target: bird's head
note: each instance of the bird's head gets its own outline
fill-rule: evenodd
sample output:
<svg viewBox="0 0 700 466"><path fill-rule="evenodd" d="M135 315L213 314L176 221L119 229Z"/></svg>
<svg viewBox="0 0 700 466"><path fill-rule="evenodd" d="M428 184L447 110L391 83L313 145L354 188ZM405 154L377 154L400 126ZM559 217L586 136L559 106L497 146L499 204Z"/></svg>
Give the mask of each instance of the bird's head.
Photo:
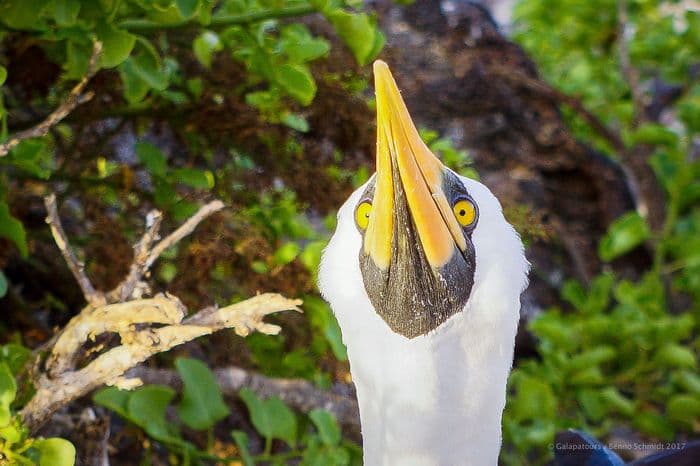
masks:
<svg viewBox="0 0 700 466"><path fill-rule="evenodd" d="M322 291L333 305L333 291L330 279L346 270L345 287L359 269L363 288L374 310L394 332L411 339L436 329L451 317L465 308L474 287L478 253L472 238L479 225L482 206L487 208L487 216L498 219L498 228L506 228L509 235L515 235L503 218L496 198L480 183L461 177L442 164L421 139L386 63L377 60L374 65L377 118L376 174L362 187L355 192L340 210L338 228L326 252L320 275Z"/></svg>

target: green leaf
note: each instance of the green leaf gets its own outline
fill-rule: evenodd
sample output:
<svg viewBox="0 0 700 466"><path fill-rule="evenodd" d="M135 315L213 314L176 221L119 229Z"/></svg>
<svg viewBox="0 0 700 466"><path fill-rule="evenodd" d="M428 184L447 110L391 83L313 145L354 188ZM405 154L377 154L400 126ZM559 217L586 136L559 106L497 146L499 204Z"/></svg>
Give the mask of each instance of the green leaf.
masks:
<svg viewBox="0 0 700 466"><path fill-rule="evenodd" d="M17 387L14 375L12 373L8 365L4 362L0 362L0 427L5 426L10 422L12 416L10 407L16 396L17 392Z"/></svg>
<svg viewBox="0 0 700 466"><path fill-rule="evenodd" d="M124 96L129 103L136 103L142 101L148 93L150 86L139 75L133 62L131 59L127 59L119 68L120 76L124 86Z"/></svg>
<svg viewBox="0 0 700 466"><path fill-rule="evenodd" d="M644 219L636 212L631 212L622 216L613 222L605 236L601 240L599 246L599 254L602 260L608 262L638 246L649 237L650 233L649 229Z"/></svg>
<svg viewBox="0 0 700 466"><path fill-rule="evenodd" d="M0 85L1 87L4 83L7 77L7 70L4 66L0 65Z"/></svg>
<svg viewBox="0 0 700 466"><path fill-rule="evenodd" d="M607 408L599 393L592 389L582 389L578 391L577 398L580 405L587 418L594 422L598 422L603 419L607 412Z"/></svg>
<svg viewBox="0 0 700 466"><path fill-rule="evenodd" d="M240 456L244 466L255 466L255 462L249 450L249 439L247 433L237 430L231 432L231 435L235 442Z"/></svg>
<svg viewBox="0 0 700 466"><path fill-rule="evenodd" d="M678 142L678 135L663 125L652 123L645 123L638 128L632 135L632 142L656 145L675 146Z"/></svg>
<svg viewBox="0 0 700 466"><path fill-rule="evenodd" d="M210 68L211 66L213 54L223 49L223 45L219 37L215 32L209 31L203 31L193 42L193 49L195 56L205 68Z"/></svg>
<svg viewBox="0 0 700 466"><path fill-rule="evenodd" d="M17 146L13 148L8 158L11 163L16 167L38 178L45 180L50 178L53 168L53 156L44 139L27 139L20 142Z"/></svg>
<svg viewBox="0 0 700 466"><path fill-rule="evenodd" d="M296 23L292 23L284 26L281 30L281 35L280 46L284 54L286 54L291 63L304 63L318 58L327 54L330 49L329 43L325 39L313 37L306 26Z"/></svg>
<svg viewBox="0 0 700 466"><path fill-rule="evenodd" d="M309 417L314 424L320 436L323 443L329 446L334 446L339 444L341 440L341 431L333 415L328 411L320 409L314 409L309 413Z"/></svg>
<svg viewBox="0 0 700 466"><path fill-rule="evenodd" d="M6 277L3 272L4 271L0 270L0 298L3 298L7 292L8 287L8 283Z"/></svg>
<svg viewBox="0 0 700 466"><path fill-rule="evenodd" d="M634 414L635 408L635 403L621 394L615 387L606 387L601 392L601 396L609 408L630 417Z"/></svg>
<svg viewBox="0 0 700 466"><path fill-rule="evenodd" d="M76 451L72 443L67 440L60 438L37 439L32 445L39 453L39 466L71 466L75 465Z"/></svg>
<svg viewBox="0 0 700 466"><path fill-rule="evenodd" d="M518 421L522 421L540 419L550 419L554 417L557 405L555 396L550 385L536 377L528 375L516 370L511 376L511 383L515 390L515 396L510 399L509 407L512 418Z"/></svg>
<svg viewBox="0 0 700 466"><path fill-rule="evenodd" d="M9 343L0 347L0 362L3 362L7 364L13 374L18 374L24 367L26 363L30 360L32 353L29 349L19 344Z"/></svg>
<svg viewBox="0 0 700 466"><path fill-rule="evenodd" d="M93 396L93 401L98 404L107 408L113 411L125 419L129 419L128 404L129 399L133 392L122 390L112 386L113 387L106 387L96 392Z"/></svg>
<svg viewBox="0 0 700 466"><path fill-rule="evenodd" d="M84 76L87 69L92 49L91 44L86 41L78 42L69 39L66 43L66 60L63 65L63 69L65 70L64 79L80 79Z"/></svg>
<svg viewBox="0 0 700 466"><path fill-rule="evenodd" d="M49 0L16 0L14 1L6 1L0 2L0 21L5 24L16 30L33 30L42 29L42 22L38 20L43 9L49 2Z"/></svg>
<svg viewBox="0 0 700 466"><path fill-rule="evenodd" d="M168 84L168 77L163 68L158 57L148 53L143 53L132 57L130 59L133 65L133 68L136 74L153 89L161 91L167 88Z"/></svg>
<svg viewBox="0 0 700 466"><path fill-rule="evenodd" d="M96 31L98 38L103 44L102 53L100 57L100 65L104 68L110 68L118 66L122 63L130 56L135 44L136 36L126 31L118 29L111 24L102 22L98 24Z"/></svg>
<svg viewBox="0 0 700 466"><path fill-rule="evenodd" d="M289 112L285 112L281 118L281 122L288 127L300 132L305 133L309 131L309 125L307 120L303 117L297 114Z"/></svg>
<svg viewBox="0 0 700 466"><path fill-rule="evenodd" d="M188 19L192 17L198 9L199 5L199 0L176 0L175 3L178 10L182 19Z"/></svg>
<svg viewBox="0 0 700 466"><path fill-rule="evenodd" d="M213 427L215 423L229 415L229 410L225 404L218 384L213 374L206 365L196 359L178 358L175 362L176 368L184 383L182 398L177 408L179 416L188 427L197 430L205 430Z"/></svg>
<svg viewBox="0 0 700 466"><path fill-rule="evenodd" d="M308 243L300 254L299 259L301 262L315 277L317 273L323 251L327 244L327 241L323 240L321 241L316 241Z"/></svg>
<svg viewBox="0 0 700 466"><path fill-rule="evenodd" d="M129 398L127 403L128 407L128 418L133 422L144 429L147 433L155 439L161 441L170 441L174 439L170 426L165 417L166 410L169 404L175 395L175 391L170 387L158 385L146 385L134 391Z"/></svg>
<svg viewBox="0 0 700 466"><path fill-rule="evenodd" d="M276 82L290 95L303 105L309 105L315 96L316 90L316 84L307 66L301 65L283 64L276 69Z"/></svg>
<svg viewBox="0 0 700 466"><path fill-rule="evenodd" d="M634 417L633 422L634 427L644 433L666 441L670 441L673 440L675 433L674 428L666 418L657 413L647 411L639 413Z"/></svg>
<svg viewBox="0 0 700 466"><path fill-rule="evenodd" d="M296 258L300 251L299 245L295 242L287 242L277 249L274 254L273 259L273 263L280 265L285 265L290 263Z"/></svg>
<svg viewBox="0 0 700 466"><path fill-rule="evenodd" d="M349 13L339 9L324 13L336 30L338 34L350 49L359 65L366 65L376 56L383 46L384 40L383 35L376 27L373 20L365 13Z"/></svg>
<svg viewBox="0 0 700 466"><path fill-rule="evenodd" d="M140 162L144 165L146 169L151 175L160 176L160 177L165 176L167 169L167 163L165 155L154 145L148 142L140 141L135 144L135 151Z"/></svg>
<svg viewBox="0 0 700 466"><path fill-rule="evenodd" d="M210 189L214 187L214 177L211 171L188 168L173 169L169 175L173 181L178 182L197 189Z"/></svg>
<svg viewBox="0 0 700 466"><path fill-rule="evenodd" d="M22 257L28 257L28 247L26 241L26 234L22 223L11 215L8 204L0 200L0 236L8 239L13 242L19 251Z"/></svg>
<svg viewBox="0 0 700 466"><path fill-rule="evenodd" d="M259 261L253 261L251 264L251 269L255 272L259 274L263 274L268 273L269 269L266 263L258 260Z"/></svg>
<svg viewBox="0 0 700 466"><path fill-rule="evenodd" d="M666 411L669 418L675 420L691 424L700 419L700 397L682 394L676 394L668 402L666 406Z"/></svg>
<svg viewBox="0 0 700 466"><path fill-rule="evenodd" d="M55 0L53 4L53 17L59 26L71 26L75 24L81 7L80 0Z"/></svg>
<svg viewBox="0 0 700 466"><path fill-rule="evenodd" d="M685 370L679 371L675 374L674 381L681 387L685 390L696 395L700 395L700 375L692 371Z"/></svg>
<svg viewBox="0 0 700 466"><path fill-rule="evenodd" d="M248 408L252 423L258 432L267 438L275 438L283 440L291 447L295 447L297 427L296 418L293 412L277 397L272 397L266 400L262 400L250 389L245 388L240 391L240 396Z"/></svg>
<svg viewBox="0 0 700 466"><path fill-rule="evenodd" d="M326 302L315 296L305 296L304 301L304 307L313 328L320 330L328 343L336 359L343 361L347 360L347 351L345 345L343 344L341 330L330 308Z"/></svg>
<svg viewBox="0 0 700 466"><path fill-rule="evenodd" d="M655 356L655 361L664 367L691 368L697 367L697 362L695 353L687 347L677 344L666 344L658 350Z"/></svg>
<svg viewBox="0 0 700 466"><path fill-rule="evenodd" d="M569 369L574 370L578 370L597 365L615 358L617 354L617 352L614 347L607 345L601 345L596 347L586 350L571 359L568 364Z"/></svg>

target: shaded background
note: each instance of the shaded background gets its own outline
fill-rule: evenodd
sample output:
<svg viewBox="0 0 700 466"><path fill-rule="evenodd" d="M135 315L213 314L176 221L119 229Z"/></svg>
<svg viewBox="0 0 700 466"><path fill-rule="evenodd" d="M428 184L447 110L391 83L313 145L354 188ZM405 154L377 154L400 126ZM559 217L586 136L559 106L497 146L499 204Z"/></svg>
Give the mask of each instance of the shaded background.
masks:
<svg viewBox="0 0 700 466"><path fill-rule="evenodd" d="M477 2L417 0L413 2L139 2L35 1L36 5L15 0L0 4L0 63L6 71L0 108L5 135L36 125L57 105L85 70L93 36L105 42L100 70L88 86L96 94L44 137L25 141L0 161L0 244L2 340L35 349L82 308L83 298L46 228L42 195L55 190L68 236L84 257L88 274L99 289L112 289L127 272L145 214L154 207L165 212L165 230L177 225L204 201L219 197L229 208L203 223L192 236L159 261L149 282L153 290L175 293L191 309L230 302L265 290L305 299L305 314L285 313L272 319L283 327L281 336L252 335L244 340L225 330L148 361L147 367L171 369L177 356L200 359L211 368L237 367L273 377L301 379L351 401L353 390L338 327L315 288L315 272L322 249L334 225L335 210L373 170L375 138L370 63L377 56L389 62L409 108L430 147L452 168L483 181L501 200L507 216L524 238L532 270L523 305L504 427L503 464L543 464L556 430L579 427L609 441L683 441L700 431L700 378L697 373L700 278L700 173L698 132L700 128L700 9L696 2L611 1L565 2L534 0ZM107 449L112 464L182 464L183 453L174 445L150 438L145 428L102 407L95 407L94 438L76 433L80 412L95 404L89 397L66 408L45 430L72 439L81 455L94 444ZM249 417L251 406L232 396L226 400L232 413L206 433L183 427L177 437L211 454L237 455L230 431L241 430L249 437L251 450L295 465L316 446L300 433L296 441L280 438L265 446L264 433ZM354 419L339 419L346 439L319 461L342 464L356 459L358 434ZM314 431L304 413L296 412L299 432ZM169 371L152 382L178 385ZM622 448L627 459L652 452ZM172 410L167 413L168 423L182 425ZM262 20L244 18L263 11Z"/></svg>

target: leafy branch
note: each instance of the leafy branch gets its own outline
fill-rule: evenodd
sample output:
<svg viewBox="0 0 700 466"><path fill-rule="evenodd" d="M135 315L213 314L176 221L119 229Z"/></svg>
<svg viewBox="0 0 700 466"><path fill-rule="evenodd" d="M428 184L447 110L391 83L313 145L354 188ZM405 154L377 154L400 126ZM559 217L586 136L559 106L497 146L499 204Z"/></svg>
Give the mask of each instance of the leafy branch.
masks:
<svg viewBox="0 0 700 466"><path fill-rule="evenodd" d="M11 149L19 144L22 140L45 136L49 131L53 127L66 117L78 106L89 101L94 97L93 91L83 92L88 82L94 75L98 69L98 60L102 52L102 43L96 40L93 45L93 51L88 63L87 71L79 82L71 91L63 102L50 114L41 122L35 126L17 133L10 138L7 142L0 144L0 157L6 156Z"/></svg>
<svg viewBox="0 0 700 466"><path fill-rule="evenodd" d="M221 28L238 25L244 25L271 19L280 19L306 15L318 11L314 6L306 4L266 10L256 11L235 15L214 15L208 25L209 28ZM119 26L124 29L133 32L138 32L142 33L191 28L201 28L202 25L198 22L193 20L188 20L170 23L160 23L148 20L138 19L127 19L120 22Z"/></svg>

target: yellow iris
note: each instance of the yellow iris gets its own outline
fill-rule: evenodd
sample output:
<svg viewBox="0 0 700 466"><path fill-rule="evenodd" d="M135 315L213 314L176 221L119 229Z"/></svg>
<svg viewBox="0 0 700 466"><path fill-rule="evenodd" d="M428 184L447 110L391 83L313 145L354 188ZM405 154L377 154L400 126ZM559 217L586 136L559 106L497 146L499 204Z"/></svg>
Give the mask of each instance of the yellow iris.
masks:
<svg viewBox="0 0 700 466"><path fill-rule="evenodd" d="M462 226L469 226L475 221L476 217L476 208L473 203L467 200L461 200L454 204L453 209L454 214L458 222Z"/></svg>
<svg viewBox="0 0 700 466"><path fill-rule="evenodd" d="M355 220L359 228L363 229L363 230L367 228L369 221L370 213L372 209L372 204L369 202L361 202L358 206L355 212Z"/></svg>

